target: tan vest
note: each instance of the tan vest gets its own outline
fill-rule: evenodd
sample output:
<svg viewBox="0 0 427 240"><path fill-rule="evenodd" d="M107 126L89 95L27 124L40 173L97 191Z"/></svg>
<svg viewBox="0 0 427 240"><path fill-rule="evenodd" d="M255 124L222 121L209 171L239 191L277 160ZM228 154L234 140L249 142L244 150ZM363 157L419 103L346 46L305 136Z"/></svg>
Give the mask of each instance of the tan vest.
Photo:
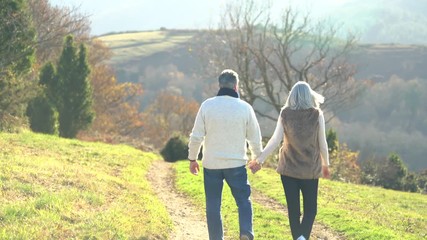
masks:
<svg viewBox="0 0 427 240"><path fill-rule="evenodd" d="M293 110L289 108L284 108L281 113L282 123L284 130L284 138L282 146L279 153L279 161L277 171L279 174L300 179L316 179L321 177L322 173L322 166L318 136L319 128L319 110L313 108L301 110Z"/></svg>

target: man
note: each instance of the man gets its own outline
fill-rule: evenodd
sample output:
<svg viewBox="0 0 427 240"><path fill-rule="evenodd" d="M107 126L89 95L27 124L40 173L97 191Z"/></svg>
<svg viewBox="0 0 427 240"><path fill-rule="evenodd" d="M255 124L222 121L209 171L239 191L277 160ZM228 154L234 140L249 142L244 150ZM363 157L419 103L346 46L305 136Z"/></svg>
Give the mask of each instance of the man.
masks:
<svg viewBox="0 0 427 240"><path fill-rule="evenodd" d="M260 128L253 109L249 104L239 99L238 88L238 74L232 70L226 69L219 75L219 91L217 96L210 98L203 102L198 112L192 132L190 136L188 158L190 162L190 172L197 176L199 169L197 157L203 142L203 156L204 186L206 202L206 211L209 239L214 240L223 239L223 229L221 213L221 199L224 179L229 186L238 207L240 234L240 239L249 240L255 239L252 224L252 204L250 198L251 191L247 176L246 163L248 159L247 150L248 145L253 159L260 155L262 148Z"/></svg>

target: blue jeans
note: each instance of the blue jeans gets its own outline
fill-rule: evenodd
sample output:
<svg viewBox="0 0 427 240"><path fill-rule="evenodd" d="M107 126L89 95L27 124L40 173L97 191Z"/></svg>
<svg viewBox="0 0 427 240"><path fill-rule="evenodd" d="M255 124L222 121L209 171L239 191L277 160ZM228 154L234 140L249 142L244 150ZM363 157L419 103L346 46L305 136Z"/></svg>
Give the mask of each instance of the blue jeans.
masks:
<svg viewBox="0 0 427 240"><path fill-rule="evenodd" d="M281 174L281 179L285 194L287 203L289 221L292 235L293 239L297 239L299 236L303 235L305 239L309 239L317 211L318 184L319 180L317 179L298 179L282 175ZM301 214L300 209L300 192L302 192L303 200L303 217L301 222L300 218Z"/></svg>
<svg viewBox="0 0 427 240"><path fill-rule="evenodd" d="M254 236L252 225L252 204L250 198L251 191L245 166L227 169L208 169L204 168L204 185L206 201L206 212L209 237L210 240L223 240L223 227L221 213L221 205L223 185L225 180L229 186L238 208L239 219L240 235L246 235L252 240Z"/></svg>

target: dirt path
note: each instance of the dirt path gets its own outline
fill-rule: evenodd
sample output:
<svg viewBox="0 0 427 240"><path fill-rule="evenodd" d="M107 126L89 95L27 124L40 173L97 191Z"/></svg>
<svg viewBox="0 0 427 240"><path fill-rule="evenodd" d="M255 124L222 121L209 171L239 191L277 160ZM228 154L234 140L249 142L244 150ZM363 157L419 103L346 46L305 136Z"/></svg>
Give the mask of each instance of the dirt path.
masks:
<svg viewBox="0 0 427 240"><path fill-rule="evenodd" d="M164 161L155 161L151 167L148 174L148 179L152 184L153 188L161 201L164 203L172 219L175 228L171 236L170 240L199 240L208 239L206 221L202 213L186 199L186 197L175 189L173 180L174 178L172 168L172 164ZM252 201L260 203L270 209L287 215L286 207L278 202L261 194L253 189L252 192ZM334 232L322 225L315 223L314 225L311 239L318 240L341 240L345 238Z"/></svg>
<svg viewBox="0 0 427 240"><path fill-rule="evenodd" d="M174 231L171 235L170 240L199 240L208 239L208 234L205 217L200 212L200 210L193 206L183 195L176 191L173 180L174 178L172 168L172 164L164 161L155 161L151 167L148 174L148 178L160 200L164 203L170 215L174 225Z"/></svg>

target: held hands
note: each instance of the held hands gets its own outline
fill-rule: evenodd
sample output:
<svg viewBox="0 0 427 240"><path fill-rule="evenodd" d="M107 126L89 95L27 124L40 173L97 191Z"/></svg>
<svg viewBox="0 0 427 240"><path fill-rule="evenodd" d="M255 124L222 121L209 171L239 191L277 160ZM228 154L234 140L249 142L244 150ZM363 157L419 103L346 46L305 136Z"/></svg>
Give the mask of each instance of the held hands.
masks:
<svg viewBox="0 0 427 240"><path fill-rule="evenodd" d="M193 161L190 161L190 168L189 166L190 172L194 175L198 175L199 169L200 171L199 165L197 161L197 160Z"/></svg>
<svg viewBox="0 0 427 240"><path fill-rule="evenodd" d="M254 174L262 168L262 164L261 164L256 160L252 160L248 162L248 167L251 171Z"/></svg>

